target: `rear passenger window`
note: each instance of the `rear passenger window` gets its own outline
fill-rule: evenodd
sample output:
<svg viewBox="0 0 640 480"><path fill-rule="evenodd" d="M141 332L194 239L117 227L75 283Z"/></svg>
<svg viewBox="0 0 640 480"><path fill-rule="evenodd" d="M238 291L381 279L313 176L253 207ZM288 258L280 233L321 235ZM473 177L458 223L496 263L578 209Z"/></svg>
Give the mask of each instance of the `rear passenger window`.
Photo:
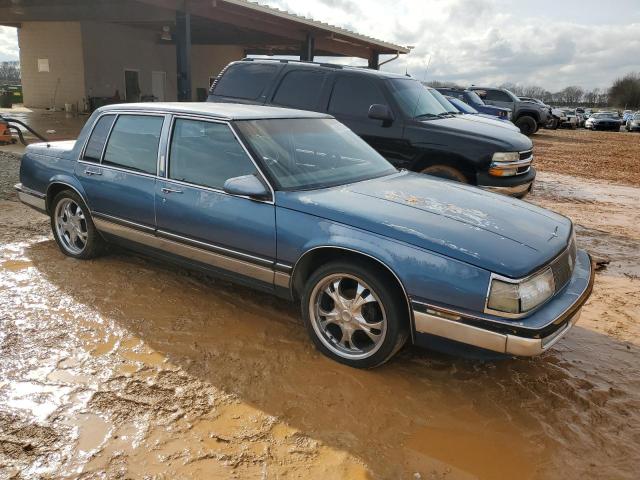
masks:
<svg viewBox="0 0 640 480"><path fill-rule="evenodd" d="M325 75L322 72L310 70L295 70L286 74L280 84L273 100L273 103L282 106L296 108L306 110L316 110L318 107L323 83Z"/></svg>
<svg viewBox="0 0 640 480"><path fill-rule="evenodd" d="M222 96L252 100L258 99L269 84L272 79L275 75L277 70L277 65L260 63L251 63L247 62L234 65L228 68L216 84L213 94L217 96Z"/></svg>
<svg viewBox="0 0 640 480"><path fill-rule="evenodd" d="M373 104L387 104L386 100L382 93L372 80L359 76L344 76L338 78L334 86L329 105L329 112L338 115L347 115L359 117L368 118L369 107Z"/></svg>
<svg viewBox="0 0 640 480"><path fill-rule="evenodd" d="M158 146L164 118L160 116L136 115L119 115L108 141L103 163L105 165L111 165L155 175L157 167Z"/></svg>
<svg viewBox="0 0 640 480"><path fill-rule="evenodd" d="M169 162L169 178L216 189L221 189L227 180L234 177L256 173L256 168L227 125L225 124L184 119L177 119L174 126L171 144Z"/></svg>
<svg viewBox="0 0 640 480"><path fill-rule="evenodd" d="M104 115L96 123L87 144L83 158L83 160L93 162L99 162L102 154L107 137L115 118L115 115Z"/></svg>
<svg viewBox="0 0 640 480"><path fill-rule="evenodd" d="M497 90L487 90L485 96L480 95L483 99L491 101L512 102L512 100L510 96L504 92Z"/></svg>

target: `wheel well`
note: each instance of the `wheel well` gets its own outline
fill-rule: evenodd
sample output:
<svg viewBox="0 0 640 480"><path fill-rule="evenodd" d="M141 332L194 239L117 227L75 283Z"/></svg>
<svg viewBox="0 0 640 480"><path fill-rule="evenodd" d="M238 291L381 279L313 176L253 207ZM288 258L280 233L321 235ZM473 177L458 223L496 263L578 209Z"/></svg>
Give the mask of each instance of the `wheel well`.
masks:
<svg viewBox="0 0 640 480"><path fill-rule="evenodd" d="M535 112L529 111L526 111L519 113L517 117L514 119L514 123L524 117L531 117L537 124L539 121L539 115Z"/></svg>
<svg viewBox="0 0 640 480"><path fill-rule="evenodd" d="M466 177L468 182L473 185L477 183L476 174L476 170L471 163L462 158L448 154L444 153L440 154L426 154L424 155L414 163L412 170L416 172L420 172L425 168L434 165L446 165L457 169Z"/></svg>
<svg viewBox="0 0 640 480"><path fill-rule="evenodd" d="M393 285L397 293L405 300L407 311L408 319L412 318L409 303L409 299L405 289L400 280L390 268L382 262L365 254L336 247L325 247L312 250L303 255L295 265L292 278L292 295L295 300L299 300L306 280L311 276L314 271L322 265L334 260L349 261L367 265L377 270L381 276L383 276L388 285Z"/></svg>
<svg viewBox="0 0 640 480"><path fill-rule="evenodd" d="M52 183L48 188L46 196L46 208L48 213L52 213L49 210L51 204L56 195L65 190L69 190L79 194L76 189L67 184L61 183Z"/></svg>

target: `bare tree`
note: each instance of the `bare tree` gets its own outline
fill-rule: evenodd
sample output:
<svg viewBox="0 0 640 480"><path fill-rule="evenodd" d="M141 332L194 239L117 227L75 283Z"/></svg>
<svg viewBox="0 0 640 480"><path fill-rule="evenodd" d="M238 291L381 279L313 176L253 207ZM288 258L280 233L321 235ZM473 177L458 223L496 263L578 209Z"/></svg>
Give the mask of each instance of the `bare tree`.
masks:
<svg viewBox="0 0 640 480"><path fill-rule="evenodd" d="M618 107L634 109L640 107L640 72L636 73L630 73L621 78L616 79L608 92L608 99L611 104Z"/></svg>
<svg viewBox="0 0 640 480"><path fill-rule="evenodd" d="M20 83L21 79L19 62L12 61L12 62L5 61L0 63L0 83L7 84Z"/></svg>

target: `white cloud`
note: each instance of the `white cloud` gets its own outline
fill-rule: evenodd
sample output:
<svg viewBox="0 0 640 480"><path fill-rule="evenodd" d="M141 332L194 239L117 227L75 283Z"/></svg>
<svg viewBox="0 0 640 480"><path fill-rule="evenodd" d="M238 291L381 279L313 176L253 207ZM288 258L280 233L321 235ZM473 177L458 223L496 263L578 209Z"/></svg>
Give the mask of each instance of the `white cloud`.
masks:
<svg viewBox="0 0 640 480"><path fill-rule="evenodd" d="M19 55L17 35L17 31L15 28L0 26L0 61L18 60Z"/></svg>
<svg viewBox="0 0 640 480"><path fill-rule="evenodd" d="M397 0L391 4L388 0L326 0L308 1L266 0L268 4L399 44L416 46L413 52L389 64L384 69L403 73L407 71L420 79L425 78L425 68L431 58L426 80L451 80L463 84L492 84L508 82L519 84L536 84L553 91L574 83L588 88L609 86L613 79L631 71L640 71L640 18L632 2L605 3L589 0L577 1L569 14L565 11L570 4L563 4L563 12L555 10L551 4L541 5L534 14L520 2L500 0ZM600 24L597 19L605 17L612 22ZM618 9L618 16L612 15L611 9Z"/></svg>

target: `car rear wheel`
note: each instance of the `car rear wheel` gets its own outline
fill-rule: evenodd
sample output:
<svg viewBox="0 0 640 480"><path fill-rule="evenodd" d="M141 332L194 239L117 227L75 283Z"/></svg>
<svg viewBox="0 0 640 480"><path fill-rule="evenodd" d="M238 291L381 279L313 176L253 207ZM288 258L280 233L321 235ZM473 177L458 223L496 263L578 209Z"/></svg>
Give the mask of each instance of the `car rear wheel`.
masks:
<svg viewBox="0 0 640 480"><path fill-rule="evenodd" d="M532 135L536 131L537 123L533 117L529 116L521 116L514 124L520 129L521 133L528 136Z"/></svg>
<svg viewBox="0 0 640 480"><path fill-rule="evenodd" d="M434 165L424 168L421 173L430 175L441 178L457 181L463 183L469 183L467 177L459 170L457 168L446 165L442 165Z"/></svg>
<svg viewBox="0 0 640 480"><path fill-rule="evenodd" d="M104 250L104 241L97 231L89 214L88 209L78 194L69 190L64 190L54 197L51 209L51 226L54 237L60 249L64 254L74 258L83 259L89 259L98 256Z"/></svg>
<svg viewBox="0 0 640 480"><path fill-rule="evenodd" d="M302 316L308 332L314 344L323 354L341 363L358 368L373 368L386 362L403 346L408 337L408 323L406 302L384 275L378 269L365 265L343 261L335 261L324 265L314 272L306 283L301 302Z"/></svg>

